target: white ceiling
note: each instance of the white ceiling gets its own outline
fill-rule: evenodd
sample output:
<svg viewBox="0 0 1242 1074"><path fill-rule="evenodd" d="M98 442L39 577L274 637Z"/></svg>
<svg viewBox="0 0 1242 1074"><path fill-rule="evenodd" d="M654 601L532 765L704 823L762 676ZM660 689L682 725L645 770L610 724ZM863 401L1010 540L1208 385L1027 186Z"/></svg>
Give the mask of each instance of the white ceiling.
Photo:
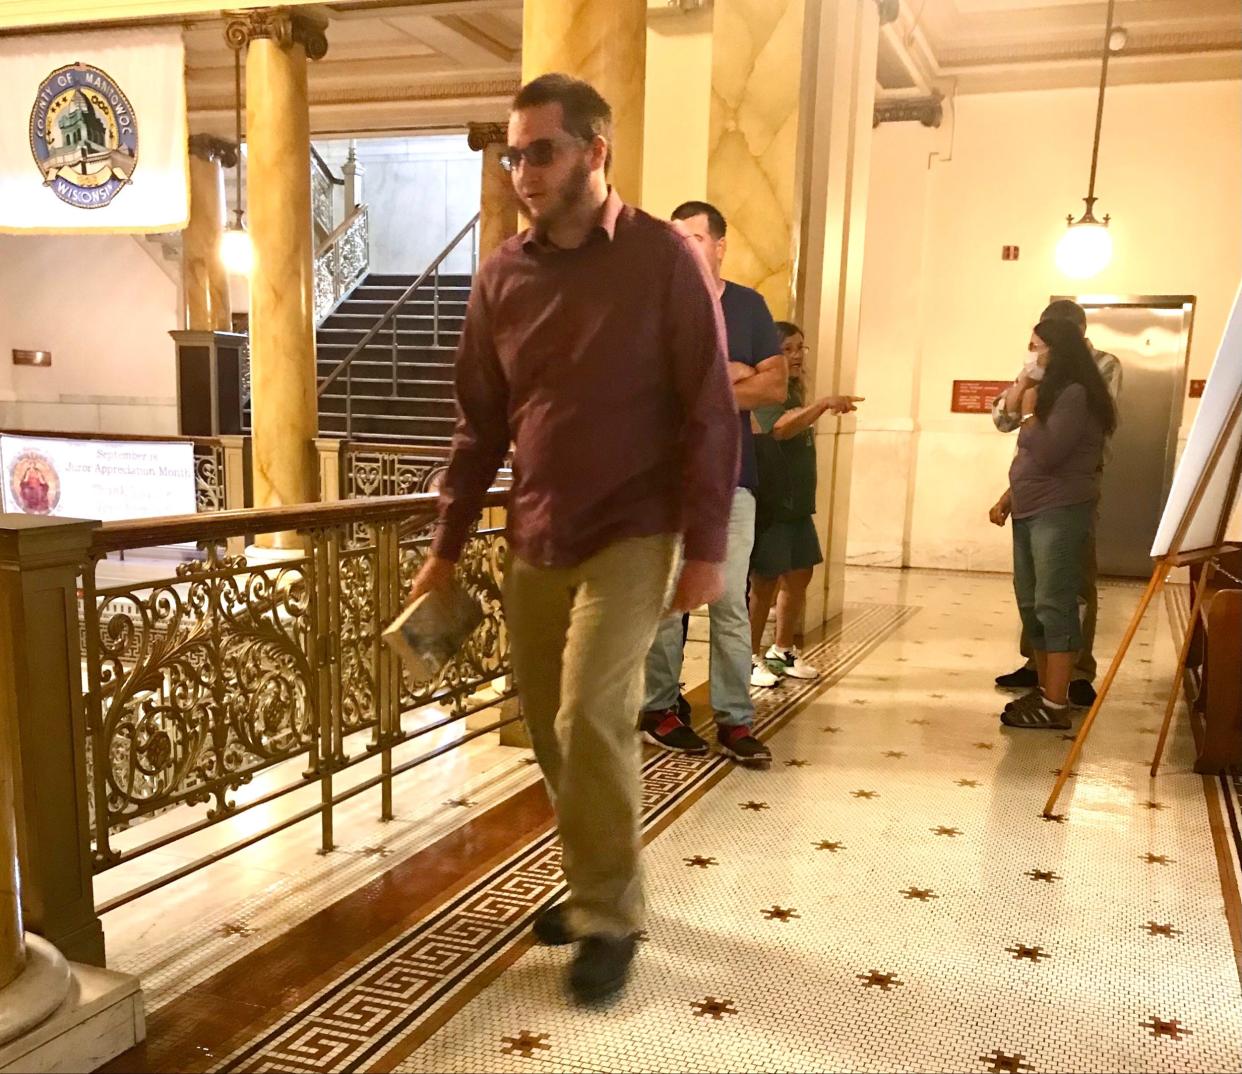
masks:
<svg viewBox="0 0 1242 1074"><path fill-rule="evenodd" d="M901 17L884 32L890 51L901 55L909 73L923 76L917 81L949 81L959 93L1093 84L1098 80L1107 8L1106 0L902 0ZM1126 83L1242 78L1242 0L1117 0L1113 25L1127 30L1127 45L1110 61L1110 81ZM888 88L900 88L885 81L882 67L881 84Z"/></svg>

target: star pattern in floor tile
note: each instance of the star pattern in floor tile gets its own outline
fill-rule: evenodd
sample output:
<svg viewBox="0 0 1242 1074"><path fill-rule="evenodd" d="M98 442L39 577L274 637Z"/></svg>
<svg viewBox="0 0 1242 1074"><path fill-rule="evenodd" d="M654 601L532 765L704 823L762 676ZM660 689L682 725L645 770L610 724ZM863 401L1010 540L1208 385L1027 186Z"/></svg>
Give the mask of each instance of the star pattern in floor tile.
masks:
<svg viewBox="0 0 1242 1074"><path fill-rule="evenodd" d="M500 1050L502 1054L511 1055L519 1055L525 1058L531 1058L540 1050L551 1051L551 1045L547 1042L548 1038L546 1034L534 1034L524 1028L516 1037L502 1037L501 1042L502 1046Z"/></svg>
<svg viewBox="0 0 1242 1074"><path fill-rule="evenodd" d="M1181 1025L1178 1019L1166 1021L1153 1014L1146 1023L1141 1023L1142 1027L1149 1030L1153 1038L1167 1038L1178 1042L1194 1031Z"/></svg>
<svg viewBox="0 0 1242 1074"><path fill-rule="evenodd" d="M926 611L905 623L836 686L830 650L808 651L823 675L816 685L788 683L756 697L761 704L803 690L809 708L769 740L779 765L768 774L728 765L723 781L676 815L645 850L652 940L642 948L627 992L602 1017L567 1004L562 984L571 951L532 947L418 1049L387 1069L467 1071L524 1067L489 1067L483 1042L496 1040L496 1026L537 1025L557 1051L510 1062L573 1071L1007 1071L1242 1071L1242 1008L1199 776L1193 774L1193 741L1184 718L1174 724L1168 765L1154 789L1133 730L1162 710L1166 687L1155 674L1124 669L1052 818L1039 813L1067 750L1059 735L997 729L993 670L1009 666L1014 637L1005 630L967 650L980 618L1012 599L1006 581L961 573L856 572L878 600L910 600L945 609L949 593L960 602L931 632ZM1102 586L1100 652L1117 643L1138 595L1108 581ZM1171 668L1175 652L1153 622L1139 636L1161 639L1159 664ZM715 850L712 867L690 863Z"/></svg>
<svg viewBox="0 0 1242 1074"><path fill-rule="evenodd" d="M770 921L789 922L787 921L798 919L800 916L794 908L785 908L775 905L770 908L762 911L763 916Z"/></svg>
<svg viewBox="0 0 1242 1074"><path fill-rule="evenodd" d="M738 1012L731 999L718 999L709 995L704 1000L690 1003L695 1012L695 1017L709 1017L713 1020L720 1021L727 1015L736 1015Z"/></svg>
<svg viewBox="0 0 1242 1074"><path fill-rule="evenodd" d="M1026 1056L1020 1053L1012 1055L1006 1053L997 1048L991 1055L980 1056L979 1060L987 1066L988 1071L992 1074L1023 1074L1035 1071L1035 1067L1025 1062Z"/></svg>
<svg viewBox="0 0 1242 1074"><path fill-rule="evenodd" d="M1052 957L1050 953L1045 951L1039 946L1030 946L1018 943L1004 950L1013 955L1015 961L1026 960L1038 964L1041 959L1048 959Z"/></svg>
<svg viewBox="0 0 1242 1074"><path fill-rule="evenodd" d="M857 974L857 979L862 980L864 988L878 988L884 992L888 992L897 987L904 986L904 982L898 979L895 974L883 973L873 970L865 974Z"/></svg>

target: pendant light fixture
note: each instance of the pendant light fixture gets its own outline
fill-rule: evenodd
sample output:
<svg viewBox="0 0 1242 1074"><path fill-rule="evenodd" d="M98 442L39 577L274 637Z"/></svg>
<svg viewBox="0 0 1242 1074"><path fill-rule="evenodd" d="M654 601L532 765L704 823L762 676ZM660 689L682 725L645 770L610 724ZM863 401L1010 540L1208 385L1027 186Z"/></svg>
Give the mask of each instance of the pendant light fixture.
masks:
<svg viewBox="0 0 1242 1074"><path fill-rule="evenodd" d="M1110 218L1106 213L1101 221L1096 218L1093 211L1096 201L1095 186L1108 67L1112 43L1115 0L1108 0L1106 25L1088 192L1085 213L1076 221L1072 215L1067 216L1068 228L1058 244L1056 252L1057 265L1066 276L1077 279L1093 277L1105 268L1111 260L1113 248L1111 235L1108 230Z"/></svg>
<svg viewBox="0 0 1242 1074"><path fill-rule="evenodd" d="M235 206L232 220L221 235L220 256L225 269L230 273L247 277L252 269L253 251L250 237L244 226L244 216L241 204L242 195L241 154L242 141L241 134L241 49L244 45L244 38L242 44L234 45L235 57L235 129L237 144Z"/></svg>

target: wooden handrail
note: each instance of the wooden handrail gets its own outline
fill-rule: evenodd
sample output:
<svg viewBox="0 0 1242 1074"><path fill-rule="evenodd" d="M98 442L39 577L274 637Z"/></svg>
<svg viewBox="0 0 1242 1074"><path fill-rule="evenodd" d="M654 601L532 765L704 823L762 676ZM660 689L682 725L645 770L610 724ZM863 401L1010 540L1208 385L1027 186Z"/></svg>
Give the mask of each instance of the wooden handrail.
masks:
<svg viewBox="0 0 1242 1074"><path fill-rule="evenodd" d="M333 184L343 186L345 181L343 177L338 178L332 171L330 167L311 143L310 150L313 163L317 166L320 172Z"/></svg>
<svg viewBox="0 0 1242 1074"><path fill-rule="evenodd" d="M410 520L431 523L436 516L438 498L436 494L423 493L403 496L388 496L261 509L229 510L211 513L102 523L93 533L91 548L92 555L173 544L223 540L232 537L283 531L305 531L358 523ZM494 488L485 496L484 508L503 506L509 497L506 491Z"/></svg>
<svg viewBox="0 0 1242 1074"><path fill-rule="evenodd" d="M368 207L364 204L354 206L339 225L317 245L314 254L316 258L320 257L336 243L354 223L356 219L366 213Z"/></svg>

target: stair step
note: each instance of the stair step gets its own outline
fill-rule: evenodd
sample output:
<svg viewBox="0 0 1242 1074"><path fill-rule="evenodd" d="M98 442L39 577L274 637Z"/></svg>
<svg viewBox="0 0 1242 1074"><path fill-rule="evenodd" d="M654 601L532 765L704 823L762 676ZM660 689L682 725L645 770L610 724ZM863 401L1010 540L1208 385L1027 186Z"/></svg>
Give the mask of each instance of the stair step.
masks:
<svg viewBox="0 0 1242 1074"><path fill-rule="evenodd" d="M454 384L452 380L433 380L398 377L398 397L406 399L438 400L452 402L454 398ZM377 398L389 397L391 389L391 377L387 375L362 378L355 371L352 382L355 395ZM328 389L324 396L344 395L344 382L339 378Z"/></svg>
<svg viewBox="0 0 1242 1074"><path fill-rule="evenodd" d="M378 322L394 304L390 301L381 299L350 299L343 303L334 311L333 315L361 316L370 317L373 323ZM413 299L405 304L398 315L399 320L404 321L412 317L433 317L437 306L432 300ZM442 299L439 304L439 314L441 318L464 318L467 307L466 301L449 301Z"/></svg>
<svg viewBox="0 0 1242 1074"><path fill-rule="evenodd" d="M352 405L355 420L360 416L373 416L397 419L412 418L436 418L454 421L456 417L456 405L450 400L403 398L394 399L386 396L367 396L354 393ZM347 401L345 395L335 396L326 394L319 399L319 411L321 418L328 414L345 414Z"/></svg>
<svg viewBox="0 0 1242 1074"><path fill-rule="evenodd" d="M355 412L352 419L352 434L353 438L379 436L394 439L407 440L420 437L429 438L438 438L446 444L451 440L455 424L453 419L422 417L417 418L405 417L390 418L382 415L361 415ZM325 413L320 415L319 428L324 433L344 433L346 419L344 414Z"/></svg>
<svg viewBox="0 0 1242 1074"><path fill-rule="evenodd" d="M361 282L367 286L408 286L424 274L425 270L420 272L400 273L368 273ZM470 274L446 271L442 269L439 275L440 283L444 286L470 286L474 280Z"/></svg>
<svg viewBox="0 0 1242 1074"><path fill-rule="evenodd" d="M398 348L425 348L431 350L455 350L460 335L458 331L442 330L437 341L430 329L423 331L407 331L402 328L395 335ZM361 328L336 327L320 329L317 335L317 344L321 346L355 346L362 342L368 330ZM392 334L387 331L382 331L369 342L368 346L392 346Z"/></svg>
<svg viewBox="0 0 1242 1074"><path fill-rule="evenodd" d="M403 359L399 356L397 364L397 381L451 382L454 377L454 363L450 360L438 363L407 357ZM353 380L392 380L392 366L391 355L380 352L368 351L355 358L339 376L348 376ZM347 352L343 348L340 353L320 354L317 363L317 371L320 378L328 376L337 368Z"/></svg>

